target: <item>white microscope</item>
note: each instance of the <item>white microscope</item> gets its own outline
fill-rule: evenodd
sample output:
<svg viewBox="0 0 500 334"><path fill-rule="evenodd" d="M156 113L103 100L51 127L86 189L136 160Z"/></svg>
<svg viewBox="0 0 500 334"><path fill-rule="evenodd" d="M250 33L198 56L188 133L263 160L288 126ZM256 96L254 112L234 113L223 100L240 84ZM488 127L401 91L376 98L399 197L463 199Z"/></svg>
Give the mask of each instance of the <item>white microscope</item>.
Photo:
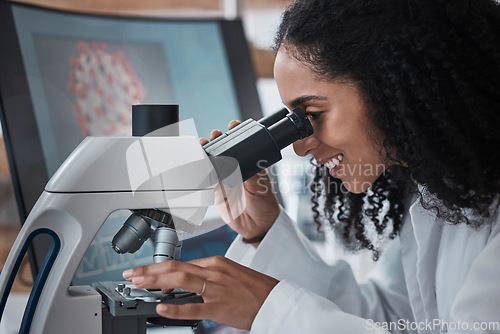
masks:
<svg viewBox="0 0 500 334"><path fill-rule="evenodd" d="M71 282L80 263L95 236L110 214L117 210L127 209L133 212L113 239L112 247L119 253L134 252L150 237L155 241L154 262L180 258L181 246L176 234L180 231L189 232L201 224L208 207L214 204L214 193L217 188L227 197L227 190L233 189L247 179L281 159L280 150L297 140L312 135L312 127L304 113L299 109L289 112L284 109L259 121L249 119L203 147L199 143L198 138L161 132L159 136L105 137L87 137L72 153L49 181L23 226L8 257L0 277L0 316L2 315L14 280L22 260L31 242L37 235L44 234L51 238L51 246L36 278L25 310L19 333L74 334L146 333L146 320L158 316L154 310L157 303L174 303L203 302L202 298L194 293L179 291L167 294L135 288L128 282L98 282L90 286L72 286ZM134 113L150 109L166 110L178 115L178 106L134 106ZM234 218L239 212L229 212ZM184 324L194 326L194 320Z"/></svg>

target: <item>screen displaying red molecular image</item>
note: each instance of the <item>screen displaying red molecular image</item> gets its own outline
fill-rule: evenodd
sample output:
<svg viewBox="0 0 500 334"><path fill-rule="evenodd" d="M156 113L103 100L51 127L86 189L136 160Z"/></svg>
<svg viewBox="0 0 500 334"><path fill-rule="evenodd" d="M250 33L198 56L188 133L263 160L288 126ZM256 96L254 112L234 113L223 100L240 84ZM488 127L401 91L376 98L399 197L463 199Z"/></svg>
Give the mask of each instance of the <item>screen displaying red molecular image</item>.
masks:
<svg viewBox="0 0 500 334"><path fill-rule="evenodd" d="M82 136L122 134L120 135L129 135L131 122L131 115L130 111L133 104L139 104L143 102L145 94L145 89L133 66L129 61L123 50L109 51L107 43L78 41L77 44L79 53L70 59L68 90L75 98L73 108Z"/></svg>
<svg viewBox="0 0 500 334"><path fill-rule="evenodd" d="M106 41L95 39L76 39L37 34L35 40L37 59L40 65L40 87L43 91L47 104L43 103L37 105L40 126L44 128L45 154L55 166L47 166L52 173L57 167L86 136L108 136L112 135L131 136L131 108L132 104L153 103L170 103L174 100L163 49L160 43L136 42Z"/></svg>
<svg viewBox="0 0 500 334"><path fill-rule="evenodd" d="M10 48L19 48L20 56L7 61L18 63L24 71L28 90L13 95L31 106L25 121L36 127L36 134L32 130L31 135L42 146L34 150L41 155L48 176L52 175L66 158L86 136L132 136L131 105L136 104L179 104L181 120L193 120L197 129L188 135L206 136L210 131L231 119L256 118L261 112L246 41L240 22L215 19L156 19L84 15L39 9L28 6L13 6L12 11L15 39ZM24 112L24 105L15 108ZM8 56L10 53L0 53L0 57Z"/></svg>

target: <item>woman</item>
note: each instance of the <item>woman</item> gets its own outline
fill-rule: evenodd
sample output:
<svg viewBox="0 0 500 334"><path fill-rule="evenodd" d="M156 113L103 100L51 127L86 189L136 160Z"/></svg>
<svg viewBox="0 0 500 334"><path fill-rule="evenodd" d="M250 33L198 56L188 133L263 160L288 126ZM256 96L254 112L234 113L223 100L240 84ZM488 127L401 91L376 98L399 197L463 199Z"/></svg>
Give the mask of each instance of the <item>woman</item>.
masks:
<svg viewBox="0 0 500 334"><path fill-rule="evenodd" d="M279 206L269 186L266 175L256 176L245 183L247 205L244 213L229 224L239 235L226 255L240 264L222 257L207 258L184 263L170 262L126 270L124 277L141 287L166 289L179 288L201 293L206 303L180 306L158 305L159 315L174 318L205 318L257 333L360 333L378 330L432 332L500 332L500 230L499 211L500 173L500 112L500 8L494 0L299 0L285 12L276 39L275 77L282 100L288 108L301 107L309 116L314 128L314 135L293 144L297 155L313 155L317 163L314 206L317 223L327 219L349 249L370 248L378 264L367 282L358 285L347 263L326 266ZM221 131L213 131L210 140L219 135ZM382 253L381 239L386 240Z"/></svg>

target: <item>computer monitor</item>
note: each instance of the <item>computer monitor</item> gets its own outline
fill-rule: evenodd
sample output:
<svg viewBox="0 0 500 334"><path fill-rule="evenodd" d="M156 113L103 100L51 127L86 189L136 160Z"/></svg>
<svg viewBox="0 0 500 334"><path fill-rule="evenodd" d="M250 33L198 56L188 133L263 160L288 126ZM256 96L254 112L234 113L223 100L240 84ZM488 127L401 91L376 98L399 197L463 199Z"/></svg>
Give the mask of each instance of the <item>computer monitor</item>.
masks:
<svg viewBox="0 0 500 334"><path fill-rule="evenodd" d="M131 135L131 104L180 104L180 120L193 118L199 134L206 137L213 128L223 129L231 119L260 118L262 114L251 60L241 21L207 18L203 19L150 19L142 17L116 17L74 13L3 1L0 4L0 40L2 47L0 54L0 114L20 218L24 221L53 173L77 145L88 135ZM101 249L110 245L94 245L94 253L88 254L73 282L87 284L89 277L100 275L107 270L116 276L124 267L151 261L151 254L145 252L124 257L113 268L114 259L107 262L107 268L102 268L102 262L109 254L102 256ZM213 232L186 241L183 248L184 259L224 253L220 240L234 237L226 226ZM48 240L36 239L31 247L30 258L33 274L37 273L48 247ZM103 232L102 243L107 242L114 229ZM124 213L117 212L115 220L120 221Z"/></svg>

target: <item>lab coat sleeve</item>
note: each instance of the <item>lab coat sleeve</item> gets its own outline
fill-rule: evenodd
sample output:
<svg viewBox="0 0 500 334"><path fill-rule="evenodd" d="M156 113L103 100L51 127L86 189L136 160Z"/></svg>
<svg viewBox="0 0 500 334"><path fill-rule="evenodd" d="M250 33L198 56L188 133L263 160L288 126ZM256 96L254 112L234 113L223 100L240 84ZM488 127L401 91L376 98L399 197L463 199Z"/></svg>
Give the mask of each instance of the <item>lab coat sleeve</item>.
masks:
<svg viewBox="0 0 500 334"><path fill-rule="evenodd" d="M342 260L331 266L327 265L316 252L309 240L299 231L295 224L282 209L280 215L257 249L242 242L239 235L225 255L229 258L273 277L281 281L269 295L254 321L251 331L257 333L360 333L364 331L374 333L376 323L396 322L400 319L407 319L411 321L413 317L405 285L398 245L399 241L394 240L366 283L358 284L349 265Z"/></svg>
<svg viewBox="0 0 500 334"><path fill-rule="evenodd" d="M451 315L450 326L454 326L460 329L469 329L469 332L480 333L500 333L500 220L498 220L492 225L492 230L485 246L475 259L466 276L463 284L452 304L450 315Z"/></svg>

